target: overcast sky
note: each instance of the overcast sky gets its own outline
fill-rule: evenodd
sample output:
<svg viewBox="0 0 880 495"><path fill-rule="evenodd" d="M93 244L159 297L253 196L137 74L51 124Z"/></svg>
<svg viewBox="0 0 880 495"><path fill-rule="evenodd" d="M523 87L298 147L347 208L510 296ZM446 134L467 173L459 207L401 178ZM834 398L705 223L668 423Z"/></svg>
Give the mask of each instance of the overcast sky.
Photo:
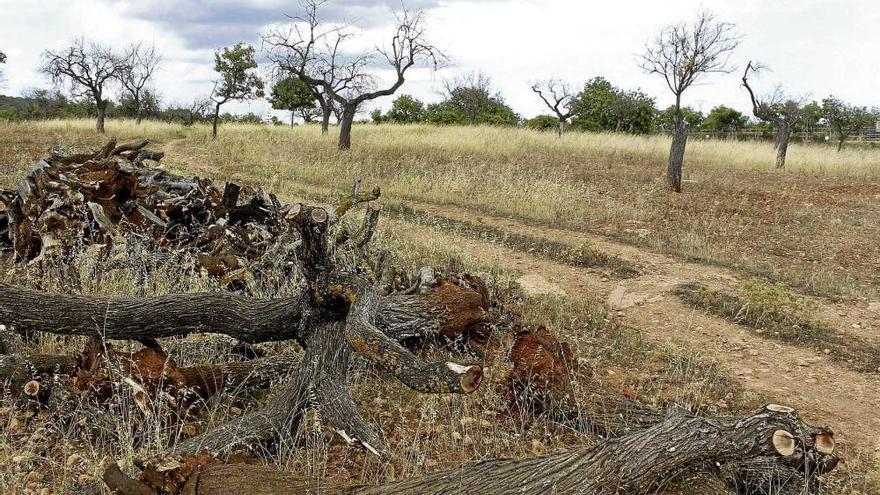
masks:
<svg viewBox="0 0 880 495"><path fill-rule="evenodd" d="M778 83L793 95L819 99L831 93L859 105L880 106L880 9L876 0L665 0L620 0L605 2L570 0L331 0L324 11L327 21L355 20L361 32L360 46L373 46L388 38L395 8L427 9L429 37L449 55L450 63L437 73L426 69L412 70L398 94L408 93L426 101L437 101L442 81L457 74L483 70L515 111L527 117L546 111L529 88L532 81L553 76L579 86L591 77L601 75L625 90L640 88L656 98L661 109L673 101L661 78L644 74L636 63L645 43L667 24L692 19L701 7L714 11L721 19L735 23L743 41L731 60L741 68L749 59L757 59L772 68L755 83L767 93ZM301 11L297 0L145 0L0 0L0 48L8 57L0 94L18 95L25 89L50 85L37 71L42 49L64 47L73 37L83 36L120 47L132 41L154 42L165 58L154 84L166 103L189 101L198 96L206 96L212 88L213 50L242 40L259 46L259 33L270 23L285 22L285 14L296 15ZM683 103L707 111L719 103L748 111L748 96L739 86L740 73L711 76L685 94ZM271 110L264 101L247 105L229 104L229 111L265 113ZM373 103L387 109L392 97ZM377 72L381 80L390 78L390 73Z"/></svg>

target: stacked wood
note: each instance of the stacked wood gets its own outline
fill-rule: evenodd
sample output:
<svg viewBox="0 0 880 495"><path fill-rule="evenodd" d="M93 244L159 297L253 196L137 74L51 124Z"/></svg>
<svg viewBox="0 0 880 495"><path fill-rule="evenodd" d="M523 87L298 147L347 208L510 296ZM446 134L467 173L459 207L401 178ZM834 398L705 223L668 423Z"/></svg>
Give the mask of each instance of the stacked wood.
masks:
<svg viewBox="0 0 880 495"><path fill-rule="evenodd" d="M290 231L282 220L284 207L275 196L260 190L254 191L246 203L240 204L241 187L228 182L222 190L208 179L175 175L155 165L164 153L146 150L147 140L117 146L113 138L103 148L93 153L65 156L53 154L37 162L15 190L0 190L0 250L11 250L19 261L38 262L52 256L68 254L83 246L96 244L117 247L133 236L158 252L192 255L200 268L215 276L221 276L241 268L245 260L257 260Z"/></svg>

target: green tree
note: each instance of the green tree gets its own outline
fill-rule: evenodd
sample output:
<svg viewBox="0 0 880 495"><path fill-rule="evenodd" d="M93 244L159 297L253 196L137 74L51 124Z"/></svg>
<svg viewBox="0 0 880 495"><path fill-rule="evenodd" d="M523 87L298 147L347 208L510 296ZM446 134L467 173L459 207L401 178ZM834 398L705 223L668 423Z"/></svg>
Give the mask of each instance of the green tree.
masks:
<svg viewBox="0 0 880 495"><path fill-rule="evenodd" d="M219 79L215 80L211 98L215 105L212 129L212 138L216 140L221 105L233 100L242 101L255 99L263 96L264 83L255 72L258 65L254 57L255 51L253 47L244 43L237 43L234 47L221 49L215 53L215 71L219 75Z"/></svg>
<svg viewBox="0 0 880 495"><path fill-rule="evenodd" d="M822 125L822 121L824 117L823 113L823 109L821 105L815 101L813 101L808 104L804 105L802 111L802 117L795 127L796 131L811 131Z"/></svg>
<svg viewBox="0 0 880 495"><path fill-rule="evenodd" d="M572 120L572 127L582 130L598 132L612 130L615 126L615 118L612 111L617 90L609 81L602 77L594 77L585 84L584 88L575 98L572 105L572 109L576 115Z"/></svg>
<svg viewBox="0 0 880 495"><path fill-rule="evenodd" d="M859 132L861 128L870 126L875 123L875 116L865 107L860 107L851 105L832 95L824 99L822 104L823 116L825 121L836 137L838 142L837 151L840 151L846 139L850 136Z"/></svg>
<svg viewBox="0 0 880 495"><path fill-rule="evenodd" d="M423 102L409 95L404 94L400 96L392 102L392 107L384 118L391 122L405 124L422 122L425 118L425 107Z"/></svg>
<svg viewBox="0 0 880 495"><path fill-rule="evenodd" d="M740 112L732 108L722 105L713 108L702 122L700 127L705 130L718 132L731 131L738 131L745 127L748 122L748 117L744 115Z"/></svg>
<svg viewBox="0 0 880 495"><path fill-rule="evenodd" d="M556 131L558 134L559 122L558 117L547 115L539 115L531 119L527 119L523 122L524 126L530 129L542 131Z"/></svg>
<svg viewBox="0 0 880 495"><path fill-rule="evenodd" d="M482 74L473 74L446 82L446 99L440 103L429 105L425 112L425 121L436 124L449 125L486 125L515 126L519 124L520 118L505 102L500 93L491 94L490 79Z"/></svg>
<svg viewBox="0 0 880 495"><path fill-rule="evenodd" d="M289 77L279 81L273 86L269 100L273 109L290 111L290 125L294 126L294 119L296 112L302 109L314 107L316 102L315 96L312 90L308 85L298 78L294 77Z"/></svg>
<svg viewBox="0 0 880 495"><path fill-rule="evenodd" d="M572 126L577 129L596 132L609 131L634 133L641 134L653 132L655 119L657 111L653 99L640 90L626 91L618 88L603 77L595 77L586 83L583 89L574 99L572 105L572 111L576 115L572 120Z"/></svg>
<svg viewBox="0 0 880 495"><path fill-rule="evenodd" d="M671 105L657 115L657 120L662 130L671 131L675 129L676 115L679 111L686 128L691 129L695 129L700 127L704 119L702 112L689 107L683 107L676 109L675 105Z"/></svg>

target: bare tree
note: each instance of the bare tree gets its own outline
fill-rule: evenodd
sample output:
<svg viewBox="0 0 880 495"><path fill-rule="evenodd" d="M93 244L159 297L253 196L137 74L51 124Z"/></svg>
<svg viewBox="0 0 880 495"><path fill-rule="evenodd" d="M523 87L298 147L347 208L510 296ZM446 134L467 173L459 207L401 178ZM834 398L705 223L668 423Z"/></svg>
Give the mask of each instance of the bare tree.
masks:
<svg viewBox="0 0 880 495"><path fill-rule="evenodd" d="M123 89L134 102L136 109L136 124L140 125L142 118L142 97L144 91L161 61L161 55L156 51L155 46L146 47L138 43L130 46L126 51L125 58L127 62L125 69L119 72L117 78Z"/></svg>
<svg viewBox="0 0 880 495"><path fill-rule="evenodd" d="M742 84L749 94L753 109L753 113L756 118L773 124L776 129L776 135L774 147L777 151L776 168L784 168L790 138L793 127L804 118L803 102L787 97L778 85L772 94L762 100L756 96L748 81L749 73L757 73L767 68L751 61L746 66L742 79Z"/></svg>
<svg viewBox="0 0 880 495"><path fill-rule="evenodd" d="M669 187L672 191L681 192L681 176L687 137L686 123L681 110L682 95L688 88L707 74L716 73L730 73L734 68L729 65L729 54L739 45L739 37L734 33L734 24L718 21L710 11L701 11L692 25L681 24L669 26L663 29L655 39L647 45L640 65L647 73L661 75L675 97L675 110L673 135L668 164L667 177Z"/></svg>
<svg viewBox="0 0 880 495"><path fill-rule="evenodd" d="M554 112L558 120L558 134L561 138L569 118L575 115L575 111L573 105L575 95L567 84L561 81L552 79L532 84L531 89L537 94L550 110Z"/></svg>
<svg viewBox="0 0 880 495"><path fill-rule="evenodd" d="M304 16L293 18L294 24L286 29L275 29L267 33L262 39L269 48L269 56L278 70L294 75L315 88L340 107L341 111L339 142L339 149L349 149L351 144L351 128L359 106L366 101L393 94L404 83L406 72L414 66L425 63L435 66L445 57L436 47L426 40L424 28L425 13L421 11L415 12L403 11L397 15L397 28L387 48L376 48L375 52L355 54L344 51L345 44L355 35L344 26L321 24L317 10L326 2L322 0L306 0ZM384 60L395 72L395 82L383 89L376 89L376 78L366 71L378 60ZM325 122L333 108L322 104Z"/></svg>
<svg viewBox="0 0 880 495"><path fill-rule="evenodd" d="M212 103L211 99L203 97L194 99L187 109L188 114L184 123L185 126L192 126L196 121L205 119L205 116Z"/></svg>
<svg viewBox="0 0 880 495"><path fill-rule="evenodd" d="M104 133L104 124L107 105L109 101L105 96L108 84L127 68L127 62L124 57L117 55L110 47L106 47L94 42L88 42L83 38L79 38L68 47L60 51L45 50L42 55L43 61L40 71L52 80L54 84L69 83L71 94L76 98L89 98L95 103L97 110L96 130L100 133Z"/></svg>

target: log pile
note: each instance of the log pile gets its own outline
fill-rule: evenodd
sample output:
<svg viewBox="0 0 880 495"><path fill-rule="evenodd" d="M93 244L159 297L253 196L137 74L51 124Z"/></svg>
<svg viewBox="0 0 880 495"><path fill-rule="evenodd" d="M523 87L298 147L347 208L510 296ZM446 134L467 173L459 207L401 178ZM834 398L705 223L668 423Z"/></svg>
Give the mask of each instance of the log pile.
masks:
<svg viewBox="0 0 880 495"><path fill-rule="evenodd" d="M0 321L18 331L87 336L89 341L74 363L62 356L0 356L0 377L21 381L31 371L72 374L75 390L91 394L99 405L121 378L139 395L168 397L185 406L187 394L213 395L231 386L259 387L278 377L281 385L265 404L197 435L179 441L166 453L139 463L142 473L136 480L125 475L111 458L103 462L103 479L110 489L123 495L332 493L363 494L555 493L576 494L639 494L658 491L685 472L718 489L714 493L753 495L817 493L819 477L837 465L832 431L809 425L792 409L771 404L752 414L738 417L700 417L675 406L662 413L595 387L588 396L576 396L571 390L577 361L570 347L543 327L520 334L510 355L514 366L504 386L512 407L599 435L595 445L532 458L490 460L379 486L322 486L316 492L312 480L231 461L240 455L293 436L310 411L351 446L361 448L386 461L392 456L379 431L362 416L347 387L355 363L362 363L420 393L474 393L483 381L483 364L453 360L424 361L403 344L426 339L485 341L492 326L489 293L484 281L469 274L438 280L431 269L421 269L409 289L380 291L381 264L369 246L380 212L370 207L359 229L349 225L344 217L354 206L376 200L379 190L361 194L358 181L335 210L307 204L283 205L269 194L238 207L236 188L227 184L223 194L205 179L182 179L143 165L162 156L145 150L141 143L118 146L113 142L93 154L43 159L16 192L5 192L4 242L20 261L46 260L50 249L73 250L80 243L115 244L121 232L149 237L157 250L191 250L206 255L260 260L271 238L291 246L291 259L304 280L293 296L265 300L227 291L134 298L105 298L47 293L0 283ZM302 350L243 361L182 368L169 358L157 339L209 332L221 333L249 343L295 341ZM108 340L137 340L144 348L134 352L116 352ZM21 387L26 395L39 395L40 381L30 380ZM217 273L229 274L231 263Z"/></svg>
<svg viewBox="0 0 880 495"><path fill-rule="evenodd" d="M208 179L178 176L153 165L163 158L163 153L145 149L147 140L119 145L112 138L103 148L93 153L64 156L53 154L37 162L15 190L0 190L0 250L12 251L18 261L37 263L53 256L66 255L83 246L104 244L111 252L133 236L158 253L191 254L199 267L214 276L223 276L240 269L246 260L258 260L280 242L290 241L285 236L288 230L282 220L284 207L275 196L259 189L251 192L249 200L241 202L242 188L231 182L221 189Z"/></svg>

